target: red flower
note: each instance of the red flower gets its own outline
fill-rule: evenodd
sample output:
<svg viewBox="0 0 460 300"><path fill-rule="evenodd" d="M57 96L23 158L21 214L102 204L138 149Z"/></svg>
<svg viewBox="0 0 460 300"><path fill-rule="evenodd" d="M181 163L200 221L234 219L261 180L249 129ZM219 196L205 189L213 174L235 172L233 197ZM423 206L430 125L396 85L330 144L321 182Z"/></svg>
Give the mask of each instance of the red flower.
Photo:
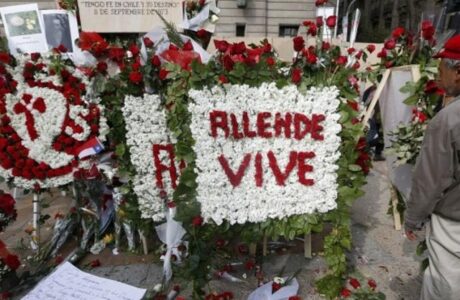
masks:
<svg viewBox="0 0 460 300"><path fill-rule="evenodd" d="M387 52L385 48L381 48L383 49L378 53L377 52L377 57L380 58L386 58L387 56Z"/></svg>
<svg viewBox="0 0 460 300"><path fill-rule="evenodd" d="M229 47L229 45L227 41L221 40L223 41L215 40L214 39L215 48L220 52L226 52Z"/></svg>
<svg viewBox="0 0 460 300"><path fill-rule="evenodd" d="M200 39L205 39L207 37L208 33L205 29L201 29L196 32L196 36Z"/></svg>
<svg viewBox="0 0 460 300"><path fill-rule="evenodd" d="M295 67L292 71L291 77L291 81L296 84L300 82L302 77L302 73L300 69L296 68Z"/></svg>
<svg viewBox="0 0 460 300"><path fill-rule="evenodd" d="M101 73L105 73L107 70L108 66L106 62L102 61L100 62L98 62L97 66L97 70Z"/></svg>
<svg viewBox="0 0 460 300"><path fill-rule="evenodd" d="M244 42L241 42L237 43L233 43L230 47L230 54L234 55L243 54L247 51L247 50L246 46Z"/></svg>
<svg viewBox="0 0 460 300"><path fill-rule="evenodd" d="M216 243L216 247L217 249L221 249L225 246L226 242L224 239L218 239L217 241L216 239L215 245Z"/></svg>
<svg viewBox="0 0 460 300"><path fill-rule="evenodd" d="M402 27L398 27L394 29L392 33L392 37L397 40L398 39L405 34L405 29Z"/></svg>
<svg viewBox="0 0 460 300"><path fill-rule="evenodd" d="M144 44L146 48L152 48L154 45L153 41L149 38L148 37L144 37L143 40Z"/></svg>
<svg viewBox="0 0 460 300"><path fill-rule="evenodd" d="M176 203L173 201L169 201L171 202L167 202L167 207L170 208L175 208L176 207Z"/></svg>
<svg viewBox="0 0 460 300"><path fill-rule="evenodd" d="M186 70L190 70L190 65L193 60L196 60L201 61L200 55L197 53L193 51L177 50L172 50L170 49L163 52L162 52L160 56L167 61L171 62L177 65L181 66L182 69Z"/></svg>
<svg viewBox="0 0 460 300"><path fill-rule="evenodd" d="M161 66L161 61L158 55L154 55L151 59L151 62L153 66L157 67Z"/></svg>
<svg viewBox="0 0 460 300"><path fill-rule="evenodd" d="M376 280L370 279L368 281L368 285L372 290L376 290L375 289L377 286L376 282L374 281Z"/></svg>
<svg viewBox="0 0 460 300"><path fill-rule="evenodd" d="M107 49L108 45L108 44L98 33L92 32L81 32L80 35L79 42L78 40L79 47L83 50L91 51L92 52L97 56L101 55Z"/></svg>
<svg viewBox="0 0 460 300"><path fill-rule="evenodd" d="M317 24L311 23L309 26L309 28L307 32L307 34L310 34L312 36L316 36L317 34L318 29L316 25Z"/></svg>
<svg viewBox="0 0 460 300"><path fill-rule="evenodd" d="M183 45L182 50L187 51L192 51L193 49L193 45L190 40L188 41Z"/></svg>
<svg viewBox="0 0 460 300"><path fill-rule="evenodd" d="M18 256L11 254L9 254L3 259L5 264L11 269L14 270L18 269L21 264L19 259Z"/></svg>
<svg viewBox="0 0 460 300"><path fill-rule="evenodd" d="M223 84L227 83L229 82L227 78L224 74L221 74L219 77L219 82Z"/></svg>
<svg viewBox="0 0 460 300"><path fill-rule="evenodd" d="M287 299L289 300L303 300L298 296L292 296Z"/></svg>
<svg viewBox="0 0 460 300"><path fill-rule="evenodd" d="M272 294L276 292L282 287L280 283L277 283L273 282L272 285Z"/></svg>
<svg viewBox="0 0 460 300"><path fill-rule="evenodd" d="M101 266L101 261L100 263L99 259L97 259L92 261L91 260L90 265L93 269L94 268Z"/></svg>
<svg viewBox="0 0 460 300"><path fill-rule="evenodd" d="M301 51L304 47L305 46L305 42L303 38L304 37L298 36L293 39L294 49L297 52Z"/></svg>
<svg viewBox="0 0 460 300"><path fill-rule="evenodd" d="M129 47L129 51L131 52L133 56L135 56L139 55L140 51L139 47L135 44L131 44Z"/></svg>
<svg viewBox="0 0 460 300"><path fill-rule="evenodd" d="M116 47L114 47L109 49L109 53L108 54L109 58L116 62L121 63L125 55L125 50L122 48Z"/></svg>
<svg viewBox="0 0 460 300"><path fill-rule="evenodd" d="M348 48L347 51L348 54L350 55L356 51L355 48Z"/></svg>
<svg viewBox="0 0 460 300"><path fill-rule="evenodd" d="M64 53L68 52L68 50L64 45L60 44L57 48L57 49L60 53Z"/></svg>
<svg viewBox="0 0 460 300"><path fill-rule="evenodd" d="M316 0L315 3L316 6L318 7L323 5L328 1L326 0Z"/></svg>
<svg viewBox="0 0 460 300"><path fill-rule="evenodd" d="M350 278L349 282L352 287L356 289L360 288L361 286L359 281L355 278Z"/></svg>
<svg viewBox="0 0 460 300"><path fill-rule="evenodd" d="M360 64L357 60L353 65L352 68L356 70L358 70L360 68Z"/></svg>
<svg viewBox="0 0 460 300"><path fill-rule="evenodd" d="M160 68L159 75L160 80L164 80L166 79L168 74L169 74L169 70L168 72L167 70L162 68L161 70Z"/></svg>
<svg viewBox="0 0 460 300"><path fill-rule="evenodd" d="M200 216L195 216L192 220L192 226L195 227L199 227L201 226L203 222L203 218Z"/></svg>
<svg viewBox="0 0 460 300"><path fill-rule="evenodd" d="M35 53L31 53L31 58L35 63L41 56L41 54L36 52Z"/></svg>
<svg viewBox="0 0 460 300"><path fill-rule="evenodd" d="M268 57L266 60L266 62L268 66L272 66L275 65L276 62L274 58L272 57Z"/></svg>
<svg viewBox="0 0 460 300"><path fill-rule="evenodd" d="M15 205L15 201L13 197L9 194L3 194L1 195L0 196L0 210L1 210L7 215L11 215L15 214L15 208L14 210Z"/></svg>
<svg viewBox="0 0 460 300"><path fill-rule="evenodd" d="M223 62L224 68L225 70L229 71L233 70L234 65L234 61L232 59L229 55L225 55L223 58Z"/></svg>
<svg viewBox="0 0 460 300"><path fill-rule="evenodd" d="M254 261L250 259L251 260L247 260L245 264L245 269L248 270L253 270L255 266L255 262Z"/></svg>
<svg viewBox="0 0 460 300"><path fill-rule="evenodd" d="M347 62L347 57L345 56L339 56L336 61L337 64L340 65L345 65Z"/></svg>
<svg viewBox="0 0 460 300"><path fill-rule="evenodd" d="M347 102L348 106L352 108L355 111L359 111L359 103L357 101L353 100L347 100Z"/></svg>
<svg viewBox="0 0 460 300"><path fill-rule="evenodd" d="M317 56L313 53L309 53L309 55L307 57L307 62L310 64L316 64L317 62Z"/></svg>
<svg viewBox="0 0 460 300"><path fill-rule="evenodd" d="M0 52L0 62L4 63L5 64L9 64L10 62L10 57L9 53L5 52Z"/></svg>
<svg viewBox="0 0 460 300"><path fill-rule="evenodd" d="M387 61L386 63L385 61L385 66L386 68L390 68L393 67L393 63L394 65L393 61Z"/></svg>
<svg viewBox="0 0 460 300"><path fill-rule="evenodd" d="M361 50L357 52L355 56L358 60L361 59L362 55L363 55L363 51Z"/></svg>
<svg viewBox="0 0 460 300"><path fill-rule="evenodd" d="M330 43L328 42L322 42L322 50L324 51L328 51L331 47Z"/></svg>
<svg viewBox="0 0 460 300"><path fill-rule="evenodd" d="M317 27L322 27L324 25L324 21L322 16L320 16L316 18L316 23Z"/></svg>
<svg viewBox="0 0 460 300"><path fill-rule="evenodd" d="M416 108L415 107L412 111L413 115L412 120L420 123L424 123L427 119L427 116L421 111L420 111Z"/></svg>
<svg viewBox="0 0 460 300"><path fill-rule="evenodd" d="M329 16L326 20L326 25L331 28L335 27L337 19L337 16Z"/></svg>
<svg viewBox="0 0 460 300"><path fill-rule="evenodd" d="M427 80L424 91L427 94L432 94L437 92L438 90L438 85L437 85L435 80L429 80L428 82Z"/></svg>
<svg viewBox="0 0 460 300"><path fill-rule="evenodd" d="M340 295L345 298L347 298L351 296L351 291L346 288L343 288L341 291Z"/></svg>
<svg viewBox="0 0 460 300"><path fill-rule="evenodd" d="M396 46L396 41L394 39L391 39L387 40L384 44L384 48L388 50L391 50L395 48Z"/></svg>
<svg viewBox="0 0 460 300"><path fill-rule="evenodd" d="M137 71L131 71L129 75L129 79L132 83L136 84L140 84L143 78L142 73L141 73Z"/></svg>
<svg viewBox="0 0 460 300"><path fill-rule="evenodd" d="M431 41L433 38L435 31L435 29L433 25L430 21L423 21L422 24L422 37L426 40Z"/></svg>

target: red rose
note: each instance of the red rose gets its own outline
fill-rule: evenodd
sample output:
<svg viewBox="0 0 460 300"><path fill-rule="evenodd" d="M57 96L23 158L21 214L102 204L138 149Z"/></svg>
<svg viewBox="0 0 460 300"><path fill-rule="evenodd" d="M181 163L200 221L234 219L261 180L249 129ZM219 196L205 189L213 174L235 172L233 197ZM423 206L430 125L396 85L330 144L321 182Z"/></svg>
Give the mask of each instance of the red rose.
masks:
<svg viewBox="0 0 460 300"><path fill-rule="evenodd" d="M141 73L137 71L131 71L129 75L129 79L132 83L136 84L140 84L143 78L142 73Z"/></svg>
<svg viewBox="0 0 460 300"><path fill-rule="evenodd" d="M331 28L335 27L337 19L337 16L329 16L326 21L326 25Z"/></svg>
<svg viewBox="0 0 460 300"><path fill-rule="evenodd" d="M68 50L64 45L60 44L57 49L59 49L57 50L61 53L65 53L69 51Z"/></svg>
<svg viewBox="0 0 460 300"><path fill-rule="evenodd" d="M386 58L387 56L387 52L385 48L381 48L383 49L378 53L377 52L377 57L380 58Z"/></svg>
<svg viewBox="0 0 460 300"><path fill-rule="evenodd" d="M435 93L438 89L438 87L435 80L429 80L428 82L427 80L424 91L427 94L431 94Z"/></svg>
<svg viewBox="0 0 460 300"><path fill-rule="evenodd" d="M108 43L97 33L93 32L80 32L80 37L78 41L79 47L83 50L91 51L97 56L102 55L107 48L108 47Z"/></svg>
<svg viewBox="0 0 460 300"><path fill-rule="evenodd" d="M295 67L292 71L291 77L291 81L296 84L300 82L302 77L302 73L300 69L296 68Z"/></svg>
<svg viewBox="0 0 460 300"><path fill-rule="evenodd" d="M316 25L317 24L311 23L307 32L307 34L311 35L312 36L316 36L317 34L318 29Z"/></svg>
<svg viewBox="0 0 460 300"><path fill-rule="evenodd" d="M360 67L360 63L359 62L355 62L352 67L353 69L358 70Z"/></svg>
<svg viewBox="0 0 460 300"><path fill-rule="evenodd" d="M253 270L255 266L255 262L252 260L250 259L246 261L245 265L245 269L248 270Z"/></svg>
<svg viewBox="0 0 460 300"><path fill-rule="evenodd" d="M336 59L336 63L339 65L346 65L347 61L347 57L345 56L340 56Z"/></svg>
<svg viewBox="0 0 460 300"><path fill-rule="evenodd" d="M203 218L200 216L195 216L192 220L192 226L195 227L199 227L201 226L203 222Z"/></svg>
<svg viewBox="0 0 460 300"><path fill-rule="evenodd" d="M349 282L352 287L356 289L360 288L361 286L359 281L355 278L350 278Z"/></svg>
<svg viewBox="0 0 460 300"><path fill-rule="evenodd" d="M356 51L355 48L348 48L347 51L348 54L350 55Z"/></svg>
<svg viewBox="0 0 460 300"><path fill-rule="evenodd" d="M276 62L274 58L272 57L268 57L266 60L266 62L268 66L272 66L275 65Z"/></svg>
<svg viewBox="0 0 460 300"><path fill-rule="evenodd" d="M207 0L199 0L199 6L203 7L205 5L206 1Z"/></svg>
<svg viewBox="0 0 460 300"><path fill-rule="evenodd" d="M402 27L398 27L394 29L392 33L392 37L397 40L398 39L405 34L405 29Z"/></svg>
<svg viewBox="0 0 460 300"><path fill-rule="evenodd" d="M14 270L18 269L21 264L19 259L18 256L10 254L9 254L4 258L4 262L10 269Z"/></svg>
<svg viewBox="0 0 460 300"><path fill-rule="evenodd" d="M230 47L230 51L232 55L244 54L247 51L246 46L244 42L240 42L238 43L233 43Z"/></svg>
<svg viewBox="0 0 460 300"><path fill-rule="evenodd" d="M352 108L355 111L359 111L359 103L357 101L353 100L347 100L347 102L348 106Z"/></svg>
<svg viewBox="0 0 460 300"><path fill-rule="evenodd" d="M123 48L113 47L115 48L110 48L109 51L108 55L110 59L115 60L113 61L117 62L121 63L124 57L125 53L125 52Z"/></svg>
<svg viewBox="0 0 460 300"><path fill-rule="evenodd" d="M303 38L304 37L298 36L293 39L294 50L297 52L301 51L304 47L305 46L305 42Z"/></svg>
<svg viewBox="0 0 460 300"><path fill-rule="evenodd" d="M143 40L144 44L146 48L152 48L154 45L153 41L149 38L148 37L144 37Z"/></svg>
<svg viewBox="0 0 460 300"><path fill-rule="evenodd" d="M182 50L187 51L191 51L193 50L193 46L190 40L186 42L183 46Z"/></svg>
<svg viewBox="0 0 460 300"><path fill-rule="evenodd" d="M430 21L423 21L422 24L422 36L424 39L429 41L432 40L435 32L435 29L433 25Z"/></svg>
<svg viewBox="0 0 460 300"><path fill-rule="evenodd" d="M31 59L35 62L42 56L40 55L42 54L38 53L34 52L36 53L31 53Z"/></svg>
<svg viewBox="0 0 460 300"><path fill-rule="evenodd" d="M10 57L9 53L5 52L0 52L0 62L4 63L5 64L9 64L10 62Z"/></svg>
<svg viewBox="0 0 460 300"><path fill-rule="evenodd" d="M343 288L341 291L340 295L345 298L347 298L351 296L351 291L346 288Z"/></svg>
<svg viewBox="0 0 460 300"><path fill-rule="evenodd" d="M281 285L282 284L278 283L273 282L272 285L272 294L276 292L281 288Z"/></svg>
<svg viewBox="0 0 460 300"><path fill-rule="evenodd" d="M384 44L384 48L390 50L394 49L396 47L396 43L394 39L391 39L387 40Z"/></svg>
<svg viewBox="0 0 460 300"><path fill-rule="evenodd" d="M376 282L372 279L369 279L368 281L368 285L372 290L376 290L375 289L377 286Z"/></svg>
<svg viewBox="0 0 460 300"><path fill-rule="evenodd" d="M233 70L234 64L234 62L229 55L225 55L223 59L223 63L225 70L229 71Z"/></svg>
<svg viewBox="0 0 460 300"><path fill-rule="evenodd" d="M310 64L316 64L317 62L317 56L315 54L311 53L310 52L307 58L307 62Z"/></svg>
<svg viewBox="0 0 460 300"><path fill-rule="evenodd" d="M420 123L424 123L427 119L427 116L421 111L420 111L416 108L414 108L412 112L413 114L412 120Z"/></svg>
<svg viewBox="0 0 460 300"><path fill-rule="evenodd" d="M168 72L167 70L162 68L161 70L160 68L159 75L160 80L163 80L167 79L167 75L169 74L169 70Z"/></svg>
<svg viewBox="0 0 460 300"><path fill-rule="evenodd" d="M219 82L223 84L227 83L229 82L226 76L222 74L219 76Z"/></svg>
<svg viewBox="0 0 460 300"><path fill-rule="evenodd" d="M100 62L98 62L97 66L97 70L101 73L105 73L107 70L108 66L106 62L102 61Z"/></svg>
<svg viewBox="0 0 460 300"><path fill-rule="evenodd" d="M392 68L394 63L393 61L388 61L386 62L385 63L385 67L388 68Z"/></svg>
<svg viewBox="0 0 460 300"><path fill-rule="evenodd" d="M316 6L318 7L323 5L328 1L326 0L316 0L315 3Z"/></svg>
<svg viewBox="0 0 460 300"><path fill-rule="evenodd" d="M287 299L290 300L303 300L298 296L291 296Z"/></svg>
<svg viewBox="0 0 460 300"><path fill-rule="evenodd" d="M226 52L229 46L228 42L223 40L222 41L216 40L214 40L215 48L220 52Z"/></svg>
<svg viewBox="0 0 460 300"><path fill-rule="evenodd" d="M208 33L206 30L202 29L201 29L196 32L196 36L200 39L205 39L207 37Z"/></svg>
<svg viewBox="0 0 460 300"><path fill-rule="evenodd" d="M153 66L157 67L161 66L161 61L158 55L154 55L151 59L151 62Z"/></svg>
<svg viewBox="0 0 460 300"><path fill-rule="evenodd" d="M324 21L322 16L320 16L316 18L316 23L317 27L322 27L324 25Z"/></svg>
<svg viewBox="0 0 460 300"><path fill-rule="evenodd" d="M361 50L357 52L355 56L358 60L361 59L362 55L363 55L363 51Z"/></svg>
<svg viewBox="0 0 460 300"><path fill-rule="evenodd" d="M331 47L330 43L328 42L322 42L322 50L324 51L328 51Z"/></svg>
<svg viewBox="0 0 460 300"><path fill-rule="evenodd" d="M15 208L14 210L15 205L15 201L13 197L9 194L3 194L1 195L0 196L0 208L4 213L8 215L13 215L15 212Z"/></svg>
<svg viewBox="0 0 460 300"><path fill-rule="evenodd" d="M139 48L136 44L132 44L131 46L130 44L129 50L132 54L133 56L137 56L140 52Z"/></svg>
<svg viewBox="0 0 460 300"><path fill-rule="evenodd" d="M304 22L303 20L303 25L307 27L311 26L313 23L313 22L309 20L305 20Z"/></svg>

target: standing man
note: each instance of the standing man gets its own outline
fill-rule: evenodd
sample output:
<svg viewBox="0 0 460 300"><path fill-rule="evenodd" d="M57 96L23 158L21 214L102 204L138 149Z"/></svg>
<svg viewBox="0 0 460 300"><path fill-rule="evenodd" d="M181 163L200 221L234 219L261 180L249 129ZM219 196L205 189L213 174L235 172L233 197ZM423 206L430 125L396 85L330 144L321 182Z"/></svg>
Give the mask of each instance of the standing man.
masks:
<svg viewBox="0 0 460 300"><path fill-rule="evenodd" d="M431 216L431 220L427 228L426 238L429 254L429 267L425 270L420 300L460 300L460 35L456 35L447 41L443 49L434 57L442 59L440 63L438 85L445 90L448 97L444 103L443 108L430 122L426 130L421 152L415 166L411 192L407 205L405 220L406 237L410 240L418 238L414 232L421 229L423 225Z"/></svg>

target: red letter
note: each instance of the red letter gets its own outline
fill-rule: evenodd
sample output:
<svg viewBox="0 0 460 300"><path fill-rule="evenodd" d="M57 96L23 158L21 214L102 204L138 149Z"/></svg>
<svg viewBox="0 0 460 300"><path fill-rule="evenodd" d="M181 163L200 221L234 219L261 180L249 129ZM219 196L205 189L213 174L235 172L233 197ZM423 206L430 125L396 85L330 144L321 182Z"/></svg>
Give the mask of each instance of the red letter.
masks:
<svg viewBox="0 0 460 300"><path fill-rule="evenodd" d="M285 181L289 176L289 175L295 166L297 162L297 152L295 151L290 151L289 162L285 168L284 175L281 171L278 165L277 160L273 152L269 151L267 155L269 160L269 164L275 176L278 185L282 185L283 186L285 185Z"/></svg>
<svg viewBox="0 0 460 300"><path fill-rule="evenodd" d="M311 186L314 184L314 180L306 178L306 173L308 172L312 172L314 167L310 165L305 162L306 159L310 159L316 156L314 152L299 152L298 155L298 178L300 183L307 186Z"/></svg>
<svg viewBox="0 0 460 300"><path fill-rule="evenodd" d="M250 125L250 122L249 117L247 112L243 112L243 132L245 137L247 137L252 138L256 136L256 132L249 129Z"/></svg>
<svg viewBox="0 0 460 300"><path fill-rule="evenodd" d="M157 144L153 144L153 150L154 160L156 180L156 187L163 189L164 187L163 182L163 178L162 173L169 170L171 181L172 188L175 189L177 185L177 173L175 164L175 160L174 147L172 144L165 145ZM160 157L160 151L166 151L168 154L170 162L169 166L163 164Z"/></svg>
<svg viewBox="0 0 460 300"><path fill-rule="evenodd" d="M270 127L271 125L270 123L266 123L265 120L266 118L270 118L271 117L271 113L269 112L262 112L257 114L257 122L258 136L266 138L271 138L273 133L265 131L265 129Z"/></svg>
<svg viewBox="0 0 460 300"><path fill-rule="evenodd" d="M219 127L224 131L226 139L229 135L229 130L228 126L227 113L223 111L213 111L211 112L210 112L211 132L211 136L215 138L217 137L217 128L220 128Z"/></svg>
<svg viewBox="0 0 460 300"><path fill-rule="evenodd" d="M251 158L251 154L246 154L243 159L243 161L238 169L237 173L235 174L230 168L227 160L223 154L222 155L218 157L218 159L225 173L229 179L231 184L235 187L236 187L240 184L243 177L247 168L249 165Z"/></svg>
<svg viewBox="0 0 460 300"><path fill-rule="evenodd" d="M281 113L276 113L275 118L275 126L274 124L275 130L275 137L279 137L281 135L281 131L282 131L284 127L284 134L286 138L291 138L291 130L292 116L290 113L286 113L284 120L281 116Z"/></svg>
<svg viewBox="0 0 460 300"><path fill-rule="evenodd" d="M321 132L323 129L323 127L317 123L324 121L325 120L325 116L321 114L322 115L319 115L313 114L312 118L311 135L313 139L318 140L324 140L324 136L318 133Z"/></svg>
<svg viewBox="0 0 460 300"><path fill-rule="evenodd" d="M238 123L236 117L233 113L230 114L232 129L232 134L235 139L240 139L244 137L242 133L239 132Z"/></svg>
<svg viewBox="0 0 460 300"><path fill-rule="evenodd" d="M295 113L294 117L294 121L295 133L294 135L295 139L299 140L303 139L306 135L311 129L311 122L308 117L303 114ZM302 130L302 123L305 125L304 130Z"/></svg>
<svg viewBox="0 0 460 300"><path fill-rule="evenodd" d="M261 187L263 184L263 177L262 160L262 156L259 152L256 154L255 161L255 179L256 185L257 187Z"/></svg>

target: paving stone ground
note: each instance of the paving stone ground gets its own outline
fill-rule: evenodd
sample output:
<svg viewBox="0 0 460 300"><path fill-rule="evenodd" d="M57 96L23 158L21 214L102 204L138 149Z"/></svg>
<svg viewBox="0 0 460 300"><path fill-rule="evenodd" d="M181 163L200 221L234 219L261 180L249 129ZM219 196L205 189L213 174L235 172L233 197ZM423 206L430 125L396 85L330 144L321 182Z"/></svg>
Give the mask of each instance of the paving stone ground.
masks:
<svg viewBox="0 0 460 300"><path fill-rule="evenodd" d="M416 243L409 242L402 236L402 232L394 230L392 217L386 214L390 197L389 183L386 174L386 164L382 162L376 162L368 178L368 183L365 187L366 194L355 202L352 208L352 222L353 248L348 257L357 270L365 276L376 280L379 290L385 293L389 300L418 300L421 284L421 277L419 273L420 258L415 255ZM285 274L291 274L302 268L297 278L300 285L299 295L304 299L324 299L317 294L314 288L314 281L323 274L326 268L324 260L319 255L307 260L299 251L282 255L272 253L264 259L263 269L267 278L271 278L285 268ZM151 288L161 281L162 267L158 264L149 263L150 259L144 257L142 261L134 262L134 258L125 259L122 263L116 262L107 264L89 271L96 275L116 280L139 287ZM245 281L241 283L235 283L223 280L212 280L210 287L218 291L233 291L236 300L247 299L248 295L256 288L256 279L253 274L248 273ZM17 241L21 230L27 224L29 220L22 220L8 233L0 237L8 243ZM185 288L182 294L187 296L189 289ZM106 250L103 255L112 255ZM241 276L243 271L236 275Z"/></svg>

